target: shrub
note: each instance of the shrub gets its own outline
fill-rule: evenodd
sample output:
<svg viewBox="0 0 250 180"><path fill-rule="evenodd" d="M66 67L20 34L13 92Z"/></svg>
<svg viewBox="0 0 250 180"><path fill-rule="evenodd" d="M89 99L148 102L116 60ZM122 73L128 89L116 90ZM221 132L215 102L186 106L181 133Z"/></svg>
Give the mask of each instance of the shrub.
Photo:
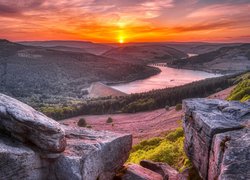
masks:
<svg viewBox="0 0 250 180"><path fill-rule="evenodd" d="M128 162L137 163L138 165L140 161L145 159L146 160L151 160L157 162L163 162L167 163L171 166L181 171L186 168L191 166L191 164L186 155L184 151L184 133L182 128L177 128L176 130L172 131L171 131L164 137L157 137L142 141L142 142L134 146L133 147L131 153L129 157Z"/></svg>
<svg viewBox="0 0 250 180"><path fill-rule="evenodd" d="M112 123L113 121L114 120L110 117L109 117L106 122L107 123Z"/></svg>
<svg viewBox="0 0 250 180"><path fill-rule="evenodd" d="M178 111L182 110L182 104L177 104L175 108L176 111Z"/></svg>
<svg viewBox="0 0 250 180"><path fill-rule="evenodd" d="M80 118L77 124L79 127L86 127L87 125L86 120L84 118Z"/></svg>

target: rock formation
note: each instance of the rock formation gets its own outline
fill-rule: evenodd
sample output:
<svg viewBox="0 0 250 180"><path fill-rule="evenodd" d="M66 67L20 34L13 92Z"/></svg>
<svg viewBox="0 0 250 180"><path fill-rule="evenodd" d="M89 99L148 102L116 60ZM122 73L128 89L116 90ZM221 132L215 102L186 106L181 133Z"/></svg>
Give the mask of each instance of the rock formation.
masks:
<svg viewBox="0 0 250 180"><path fill-rule="evenodd" d="M97 180L106 180L111 179L122 166L127 159L132 145L132 135L125 135L103 131L96 131L84 128L72 128L64 126L36 111L32 108L10 97L0 94L0 179L19 179L38 180L43 179L58 180L56 179L65 180Z"/></svg>
<svg viewBox="0 0 250 180"><path fill-rule="evenodd" d="M192 162L199 172L200 176L204 179L250 179L250 133L249 129L250 125L250 102L241 103L234 101L228 102L228 101L212 99L189 99L183 101L183 105L185 112L185 116L183 121L185 134L185 150Z"/></svg>

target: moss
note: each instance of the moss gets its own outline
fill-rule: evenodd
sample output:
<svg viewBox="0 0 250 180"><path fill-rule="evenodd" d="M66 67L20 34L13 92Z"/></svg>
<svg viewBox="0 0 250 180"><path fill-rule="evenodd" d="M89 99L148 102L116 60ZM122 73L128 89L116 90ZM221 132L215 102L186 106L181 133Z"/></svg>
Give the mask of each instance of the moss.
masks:
<svg viewBox="0 0 250 180"><path fill-rule="evenodd" d="M184 133L182 128L177 128L176 130L172 131L171 131L164 137L157 137L146 140L134 146L129 157L128 162L137 163L138 165L140 161L145 159L147 160L151 160L157 162L164 162L168 164L174 168L179 170L180 171L188 167L191 165L184 151Z"/></svg>

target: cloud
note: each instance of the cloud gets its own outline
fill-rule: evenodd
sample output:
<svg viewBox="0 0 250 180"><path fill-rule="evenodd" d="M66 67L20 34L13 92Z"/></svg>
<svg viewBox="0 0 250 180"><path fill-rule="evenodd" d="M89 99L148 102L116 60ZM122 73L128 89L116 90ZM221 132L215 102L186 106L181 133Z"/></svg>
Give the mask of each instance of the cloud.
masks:
<svg viewBox="0 0 250 180"><path fill-rule="evenodd" d="M250 15L249 13L250 3L246 3L248 4L238 4L240 5L232 4L216 4L201 8L191 13L186 17L190 18L206 18L223 17L234 16L242 14Z"/></svg>
<svg viewBox="0 0 250 180"><path fill-rule="evenodd" d="M204 34L211 36L218 36L237 37L248 34L250 24L249 20L250 14L249 10L250 6L249 0L240 0L236 1L230 0L170 0L0 0L0 25L5 28L1 28L0 38L20 39L24 40L25 38L34 39L40 38L43 39L83 39L95 41L116 41L117 36L124 35L131 41L144 40L142 39L160 41L171 39L171 40L191 37L194 33L205 38ZM220 32L224 29L224 34Z"/></svg>
<svg viewBox="0 0 250 180"><path fill-rule="evenodd" d="M233 26L234 24L234 22L228 21L223 21L219 22L215 22L203 23L195 24L187 26L182 26L174 27L173 30L175 30L177 32L183 32L200 31L206 31L219 29L224 28L228 28Z"/></svg>

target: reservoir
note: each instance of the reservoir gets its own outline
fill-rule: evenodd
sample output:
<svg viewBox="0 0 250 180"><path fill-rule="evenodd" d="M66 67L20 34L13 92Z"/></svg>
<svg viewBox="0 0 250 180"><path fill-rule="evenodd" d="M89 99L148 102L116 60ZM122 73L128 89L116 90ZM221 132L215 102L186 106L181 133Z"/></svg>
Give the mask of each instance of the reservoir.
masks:
<svg viewBox="0 0 250 180"><path fill-rule="evenodd" d="M119 84L111 86L112 87L123 92L128 94L135 93L139 93L149 91L155 89L157 89L168 88L182 85L196 81L208 78L211 78L221 76L221 74L214 74L201 71L191 70L180 69L176 69L168 67L160 66L156 66L162 71L158 74L142 80L137 80L132 82Z"/></svg>

